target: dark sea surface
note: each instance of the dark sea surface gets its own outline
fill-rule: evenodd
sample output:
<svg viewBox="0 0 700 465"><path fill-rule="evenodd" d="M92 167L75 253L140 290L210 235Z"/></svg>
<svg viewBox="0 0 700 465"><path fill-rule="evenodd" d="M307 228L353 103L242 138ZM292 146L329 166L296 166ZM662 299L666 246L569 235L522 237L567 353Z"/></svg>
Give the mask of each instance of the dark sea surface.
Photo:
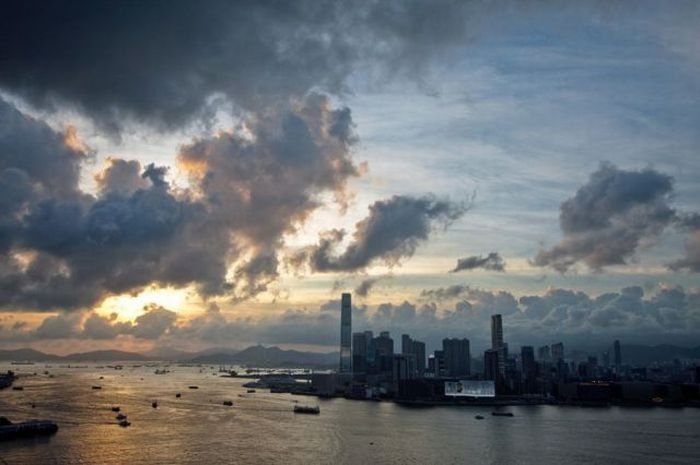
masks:
<svg viewBox="0 0 700 465"><path fill-rule="evenodd" d="M492 417L490 408L451 407L407 408L388 402L366 402L276 394L260 389L255 393L246 393L243 379L219 377L216 369L170 366L167 375L154 375L155 367L134 367L128 362L121 371L91 364L86 368L68 368L38 363L27 366L0 365L0 372L13 369L23 376L14 385L24 386L24 391L0 390L0 414L15 422L35 418L56 420L61 430L50 438L0 442L0 464L279 464L539 464L700 464L700 408L588 408L541 406L507 408L515 417ZM133 424L127 428L120 428L110 407L118 405ZM295 404L321 406L321 415L293 414ZM223 400L233 400L233 407L222 405ZM189 384L200 386L196 391L188 389ZM102 390L92 390L92 385L102 385ZM152 401L158 401L158 409L151 408ZM480 413L485 420L474 419ZM54 377L43 374L47 369Z"/></svg>

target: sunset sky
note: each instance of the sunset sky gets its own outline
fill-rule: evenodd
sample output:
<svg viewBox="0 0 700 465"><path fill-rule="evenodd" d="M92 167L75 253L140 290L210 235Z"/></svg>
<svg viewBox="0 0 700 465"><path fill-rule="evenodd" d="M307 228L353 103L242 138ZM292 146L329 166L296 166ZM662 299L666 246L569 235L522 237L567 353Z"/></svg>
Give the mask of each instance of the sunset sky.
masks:
<svg viewBox="0 0 700 465"><path fill-rule="evenodd" d="M514 346L564 341L569 346L604 347L616 338L632 343L698 344L700 329L700 4L693 1L651 2L447 1L211 1L7 2L0 17L0 348L33 347L60 354L103 347L142 351L161 346L189 350L260 343L322 351L337 350L340 292L353 292L354 330L408 332L433 348L443 336L469 337L477 351L487 347L489 315L503 313L505 338Z"/></svg>

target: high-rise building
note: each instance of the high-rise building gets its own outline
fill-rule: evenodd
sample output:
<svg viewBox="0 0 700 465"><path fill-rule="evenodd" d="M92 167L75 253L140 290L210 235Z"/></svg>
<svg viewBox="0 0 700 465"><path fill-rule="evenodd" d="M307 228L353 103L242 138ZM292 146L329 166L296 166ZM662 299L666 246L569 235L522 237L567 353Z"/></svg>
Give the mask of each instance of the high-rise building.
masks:
<svg viewBox="0 0 700 465"><path fill-rule="evenodd" d="M442 342L445 364L445 369L447 376L454 377L465 377L470 375L471 356L470 355L470 344L468 339L446 338Z"/></svg>
<svg viewBox="0 0 700 465"><path fill-rule="evenodd" d="M375 354L375 362L379 373L391 375L393 368L394 342L388 331L382 331L379 336L373 339L374 350Z"/></svg>
<svg viewBox="0 0 700 465"><path fill-rule="evenodd" d="M490 349L485 351L484 356L484 378L487 380L493 380L497 386L499 386L502 378L499 371L499 355L497 350Z"/></svg>
<svg viewBox="0 0 700 465"><path fill-rule="evenodd" d="M615 339L614 344L614 361L616 369L619 371L620 368L622 364L622 358L620 341Z"/></svg>
<svg viewBox="0 0 700 465"><path fill-rule="evenodd" d="M532 393L536 392L536 382L537 368L534 355L534 348L530 346L521 346L521 361L522 367L523 387L524 393Z"/></svg>
<svg viewBox="0 0 700 465"><path fill-rule="evenodd" d="M560 362L564 360L564 348L563 343L559 342L551 345L551 354L552 360L555 365Z"/></svg>
<svg viewBox="0 0 700 465"><path fill-rule="evenodd" d="M491 349L498 352L498 371L504 379L506 375L506 348L504 342L502 324L502 318L500 314L494 314L491 319L491 331L492 345Z"/></svg>
<svg viewBox="0 0 700 465"><path fill-rule="evenodd" d="M363 374L367 373L368 363L368 355L371 343L371 331L369 334L369 340L367 332L361 332L357 333L353 333L352 344L352 371L356 374Z"/></svg>
<svg viewBox="0 0 700 465"><path fill-rule="evenodd" d="M423 377L426 367L425 343L412 339L407 333L402 336L402 342L401 351L402 355L411 356L415 359L413 365L415 371L414 376L417 377Z"/></svg>
<svg viewBox="0 0 700 465"><path fill-rule="evenodd" d="M352 352L351 348L352 328L352 314L351 293L343 293L341 297L341 324L340 347L340 355L339 372L344 373L352 372Z"/></svg>
<svg viewBox="0 0 700 465"><path fill-rule="evenodd" d="M546 346L543 346L538 349L538 358L540 362L546 364L551 362L551 355L550 348L547 344Z"/></svg>

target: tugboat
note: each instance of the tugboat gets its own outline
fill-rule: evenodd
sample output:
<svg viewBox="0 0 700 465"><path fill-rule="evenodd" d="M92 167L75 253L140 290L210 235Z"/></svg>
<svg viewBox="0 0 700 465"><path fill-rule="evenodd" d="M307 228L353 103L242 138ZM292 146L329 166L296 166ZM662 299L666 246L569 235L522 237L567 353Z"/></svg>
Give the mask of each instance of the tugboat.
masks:
<svg viewBox="0 0 700 465"><path fill-rule="evenodd" d="M294 413L307 414L320 414L320 407L318 406L307 406L295 405L294 408Z"/></svg>
<svg viewBox="0 0 700 465"><path fill-rule="evenodd" d="M58 430L58 425L52 421L44 420L31 420L26 422L16 423L12 423L5 417L0 417L0 440L43 435L50 435L56 433Z"/></svg>

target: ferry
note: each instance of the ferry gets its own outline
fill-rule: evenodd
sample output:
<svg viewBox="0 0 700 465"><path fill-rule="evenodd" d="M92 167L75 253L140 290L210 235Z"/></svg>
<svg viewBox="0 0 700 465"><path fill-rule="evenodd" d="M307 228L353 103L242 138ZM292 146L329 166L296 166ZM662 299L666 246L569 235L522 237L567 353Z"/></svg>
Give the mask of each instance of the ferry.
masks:
<svg viewBox="0 0 700 465"><path fill-rule="evenodd" d="M318 406L307 406L295 405L294 408L294 413L309 414L320 414L320 407Z"/></svg>
<svg viewBox="0 0 700 465"><path fill-rule="evenodd" d="M0 417L0 438L1 440L43 435L50 435L56 433L58 430L58 425L52 421L44 420L34 420L18 423L13 423L4 417Z"/></svg>

